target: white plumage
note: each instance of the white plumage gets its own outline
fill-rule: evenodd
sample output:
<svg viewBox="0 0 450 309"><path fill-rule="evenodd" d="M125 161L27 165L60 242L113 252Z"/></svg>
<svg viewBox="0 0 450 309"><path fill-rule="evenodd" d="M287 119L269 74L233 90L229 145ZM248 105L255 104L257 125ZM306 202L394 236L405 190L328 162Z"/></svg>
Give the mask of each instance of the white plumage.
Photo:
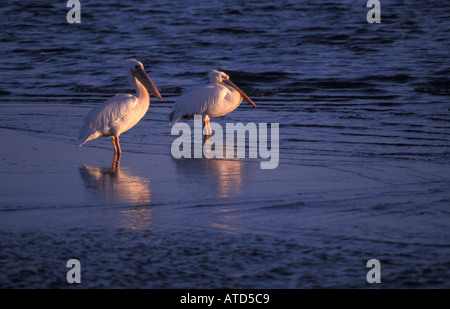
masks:
<svg viewBox="0 0 450 309"><path fill-rule="evenodd" d="M194 115L203 115L203 123L209 136L212 133L209 124L209 119L223 116L236 109L241 103L243 99L254 106L256 109L256 106L248 96L233 83L229 80L229 76L225 73L214 70L207 74L210 80L210 84L197 87L183 93L175 103L169 117L171 124L177 123L181 119L192 119Z"/></svg>
<svg viewBox="0 0 450 309"><path fill-rule="evenodd" d="M157 97L162 100L160 93L154 84L145 72L142 63L134 59L128 59L128 70L127 75L130 83L136 90L137 96L129 94L118 94L88 113L84 120L84 124L80 131L79 137L82 142L81 146L88 141L101 137L111 137L114 146L115 154L120 154L121 150L119 142L119 138L120 134L130 129L142 119L148 110L150 102L149 94L147 90Z"/></svg>

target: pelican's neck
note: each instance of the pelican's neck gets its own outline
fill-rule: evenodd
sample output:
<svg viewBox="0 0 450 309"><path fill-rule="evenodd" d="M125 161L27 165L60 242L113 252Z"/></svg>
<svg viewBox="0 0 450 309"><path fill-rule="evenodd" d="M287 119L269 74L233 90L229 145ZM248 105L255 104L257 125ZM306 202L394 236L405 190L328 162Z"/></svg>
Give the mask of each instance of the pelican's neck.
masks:
<svg viewBox="0 0 450 309"><path fill-rule="evenodd" d="M145 102L149 104L149 94L147 90L131 73L132 72L128 72L128 78L130 83L136 91L137 93L137 97L140 102Z"/></svg>

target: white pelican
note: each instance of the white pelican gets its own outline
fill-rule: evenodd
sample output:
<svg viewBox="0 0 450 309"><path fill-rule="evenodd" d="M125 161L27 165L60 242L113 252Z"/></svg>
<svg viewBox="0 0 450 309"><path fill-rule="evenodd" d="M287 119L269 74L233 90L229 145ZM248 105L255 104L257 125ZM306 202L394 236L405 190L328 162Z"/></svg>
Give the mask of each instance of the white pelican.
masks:
<svg viewBox="0 0 450 309"><path fill-rule="evenodd" d="M80 131L79 138L82 142L81 146L88 141L101 137L111 137L114 148L115 155L121 155L121 150L119 140L119 135L135 126L143 117L149 108L150 100L148 91L161 100L163 100L158 90L152 81L145 72L142 63L134 59L127 59L128 68L127 75L130 83L136 90L137 96L129 94L118 94L88 113L84 120L84 124Z"/></svg>
<svg viewBox="0 0 450 309"><path fill-rule="evenodd" d="M187 91L181 95L175 103L169 117L171 124L176 123L181 119L192 119L194 115L202 115L204 128L205 127L206 135L211 135L212 133L209 123L211 118L221 117L236 109L241 103L243 99L247 102L251 104L256 108L257 107L251 99L231 81L226 73L213 70L208 75L210 84L197 87Z"/></svg>

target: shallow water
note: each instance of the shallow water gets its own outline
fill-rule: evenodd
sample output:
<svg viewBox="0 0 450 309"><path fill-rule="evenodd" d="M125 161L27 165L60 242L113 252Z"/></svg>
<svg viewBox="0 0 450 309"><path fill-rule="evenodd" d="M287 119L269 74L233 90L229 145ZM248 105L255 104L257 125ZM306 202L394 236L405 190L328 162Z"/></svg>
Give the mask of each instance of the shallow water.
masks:
<svg viewBox="0 0 450 309"><path fill-rule="evenodd" d="M449 287L449 263L450 139L449 97L450 81L448 3L429 0L425 7L420 1L381 1L382 24L367 24L365 2L344 1L337 3L284 1L184 2L152 1L144 5L139 1L94 3L82 0L81 24L67 24L65 3L51 4L41 1L8 1L0 9L1 44L3 56L0 60L0 128L8 129L2 141L0 205L1 287L70 287L65 281L66 260L77 257L83 264L83 287L124 287L177 288L182 287L251 288L372 287L366 281L366 260L378 258L382 266L382 283L376 287ZM192 86L206 82L206 73L214 68L225 71L258 105L257 111L244 103L235 111L216 121L223 126L230 122L280 123L280 164L275 170L260 170L260 159L174 159L169 152L173 137L167 119L174 100ZM78 149L76 138L85 113L117 92L130 92L123 61L130 55L140 60L164 97L162 103L152 97L149 112L137 126L121 136L123 154L119 170L113 168L111 140L97 139Z"/></svg>

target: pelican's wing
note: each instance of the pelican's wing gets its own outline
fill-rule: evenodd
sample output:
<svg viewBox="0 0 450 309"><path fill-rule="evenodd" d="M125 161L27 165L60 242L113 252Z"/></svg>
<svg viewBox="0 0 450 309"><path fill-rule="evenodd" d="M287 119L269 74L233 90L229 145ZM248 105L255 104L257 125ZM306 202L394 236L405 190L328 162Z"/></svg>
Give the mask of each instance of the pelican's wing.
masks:
<svg viewBox="0 0 450 309"><path fill-rule="evenodd" d="M226 95L218 85L214 84L209 84L211 85L201 86L190 90L181 95L175 103L169 116L169 118L171 123L176 123L182 118L189 118L195 115L200 115L204 114L207 110L216 104L221 99Z"/></svg>
<svg viewBox="0 0 450 309"><path fill-rule="evenodd" d="M125 117L136 107L138 101L136 96L128 94L118 94L113 97L87 114L84 120L84 124L80 131L79 137L83 144L88 141L96 138L109 131L115 122L119 121Z"/></svg>

